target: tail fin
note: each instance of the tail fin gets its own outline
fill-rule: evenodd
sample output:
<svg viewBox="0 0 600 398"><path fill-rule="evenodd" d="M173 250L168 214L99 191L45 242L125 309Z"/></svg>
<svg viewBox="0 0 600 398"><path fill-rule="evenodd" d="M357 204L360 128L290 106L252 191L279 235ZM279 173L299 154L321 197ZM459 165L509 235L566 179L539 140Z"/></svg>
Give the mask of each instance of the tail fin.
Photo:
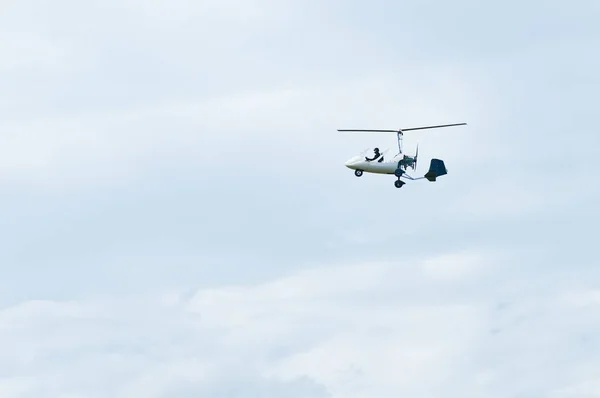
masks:
<svg viewBox="0 0 600 398"><path fill-rule="evenodd" d="M445 166L444 161L439 159L431 159L429 171L425 174L425 178L432 182L436 181L437 177L447 174L447 170Z"/></svg>

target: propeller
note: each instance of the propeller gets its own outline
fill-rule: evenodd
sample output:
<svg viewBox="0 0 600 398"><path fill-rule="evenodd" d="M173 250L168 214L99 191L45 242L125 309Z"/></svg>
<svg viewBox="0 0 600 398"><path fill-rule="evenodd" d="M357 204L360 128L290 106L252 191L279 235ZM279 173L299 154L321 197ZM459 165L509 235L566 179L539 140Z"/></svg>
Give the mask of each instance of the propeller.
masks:
<svg viewBox="0 0 600 398"><path fill-rule="evenodd" d="M413 170L416 170L418 157L418 150L419 146L417 142L416 153L414 159L413 168L412 166Z"/></svg>

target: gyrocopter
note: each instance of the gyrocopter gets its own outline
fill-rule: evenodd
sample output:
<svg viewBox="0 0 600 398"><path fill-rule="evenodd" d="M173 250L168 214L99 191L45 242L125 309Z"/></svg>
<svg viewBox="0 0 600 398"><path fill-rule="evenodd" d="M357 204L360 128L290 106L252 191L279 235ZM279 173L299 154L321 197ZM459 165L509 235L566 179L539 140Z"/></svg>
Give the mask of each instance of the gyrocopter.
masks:
<svg viewBox="0 0 600 398"><path fill-rule="evenodd" d="M339 129L340 132L359 132L396 133L398 140L398 148L399 152L388 160L384 159L387 151L381 153L379 148L368 149L346 161L345 166L353 170L357 177L361 177L364 172L378 174L396 175L397 179L394 183L397 188L401 188L405 183L402 178L413 181L422 179L426 179L431 182L435 182L439 176L447 175L447 169L443 160L436 158L431 159L429 169L423 177L413 177L407 174L406 170L410 167L412 170L416 170L418 157L418 144L414 156L407 155L403 152L402 143L404 132L410 131L464 125L467 123L456 123L443 125L416 127L394 130L356 129ZM368 153L374 153L371 157L367 156Z"/></svg>

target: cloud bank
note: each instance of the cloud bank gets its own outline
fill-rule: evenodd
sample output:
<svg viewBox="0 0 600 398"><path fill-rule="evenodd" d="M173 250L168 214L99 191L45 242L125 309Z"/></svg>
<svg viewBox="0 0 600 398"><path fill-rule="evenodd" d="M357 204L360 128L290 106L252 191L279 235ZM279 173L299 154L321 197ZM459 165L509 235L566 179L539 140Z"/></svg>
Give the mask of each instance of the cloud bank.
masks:
<svg viewBox="0 0 600 398"><path fill-rule="evenodd" d="M421 397L508 396L591 397L599 394L600 366L597 362L600 292L586 287L578 277L567 282L568 270L540 279L531 278L517 284L504 272L508 258L490 253L461 252L415 262L370 263L312 268L258 285L235 285L184 292L170 291L158 296L95 297L77 302L59 301L29 301L0 311L2 394L3 398L59 396L169 397L264 396L291 397L348 397L413 395ZM494 289L481 287L481 280L495 280Z"/></svg>
<svg viewBox="0 0 600 398"><path fill-rule="evenodd" d="M37 1L3 1L0 22L0 397L17 397L294 397L312 398L419 397L578 398L600 396L598 350L598 274L595 254L599 191L595 180L599 143L596 125L598 80L598 3L593 1L484 4L468 0L439 5L431 2L251 1ZM421 174L431 157L443 157L451 174L434 184L411 184L399 192L385 176L356 179L342 162L368 146L395 147L395 136L338 135L337 128L393 128L464 121L469 127L406 136L406 148L411 152L419 141Z"/></svg>

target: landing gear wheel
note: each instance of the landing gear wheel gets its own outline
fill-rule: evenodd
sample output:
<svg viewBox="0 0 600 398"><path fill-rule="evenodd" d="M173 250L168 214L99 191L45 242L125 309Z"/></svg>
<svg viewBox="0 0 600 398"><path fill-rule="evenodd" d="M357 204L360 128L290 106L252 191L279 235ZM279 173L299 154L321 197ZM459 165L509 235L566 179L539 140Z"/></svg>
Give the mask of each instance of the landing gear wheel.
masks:
<svg viewBox="0 0 600 398"><path fill-rule="evenodd" d="M396 177L401 177L404 173L404 172L401 168L397 168L394 173Z"/></svg>
<svg viewBox="0 0 600 398"><path fill-rule="evenodd" d="M400 188L405 184L404 182L400 180L396 180L394 183L394 184L396 188Z"/></svg>
<svg viewBox="0 0 600 398"><path fill-rule="evenodd" d="M355 170L355 176L358 177L362 176L363 175L363 171L361 170Z"/></svg>

